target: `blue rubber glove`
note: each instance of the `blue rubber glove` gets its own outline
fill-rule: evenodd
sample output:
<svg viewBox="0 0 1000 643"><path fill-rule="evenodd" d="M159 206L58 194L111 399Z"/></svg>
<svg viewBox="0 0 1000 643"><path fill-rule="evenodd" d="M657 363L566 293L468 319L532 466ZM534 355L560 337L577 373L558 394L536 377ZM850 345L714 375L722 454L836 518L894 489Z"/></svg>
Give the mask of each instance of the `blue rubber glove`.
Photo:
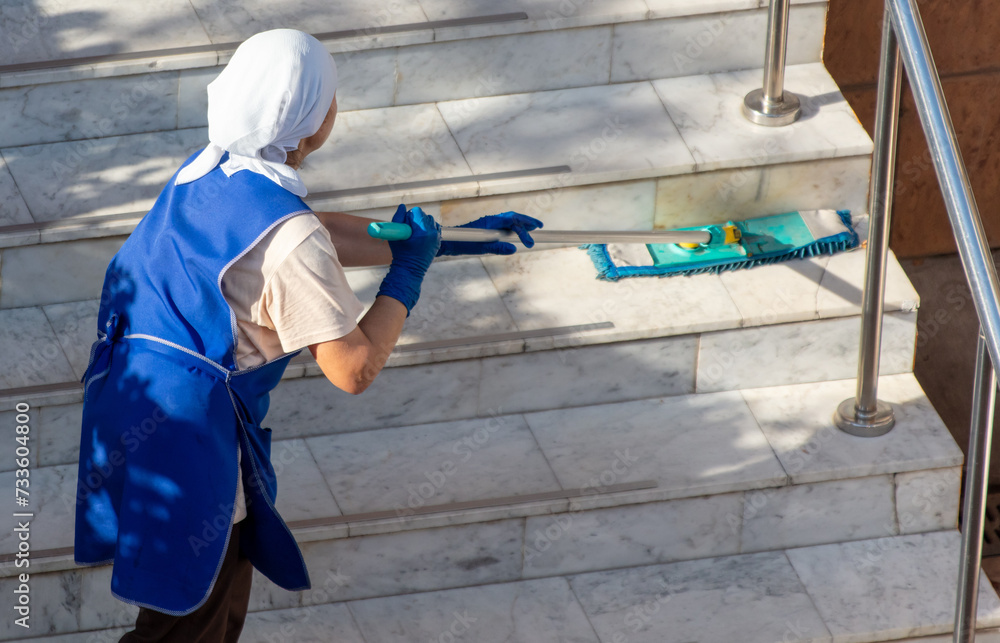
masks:
<svg viewBox="0 0 1000 643"><path fill-rule="evenodd" d="M419 298L421 283L426 272L437 253L441 243L440 227L432 217L425 214L418 206L407 212L405 205L400 204L392 219L393 222L408 224L412 231L411 236L404 241L388 241L393 256L389 270L382 282L377 296L385 295L397 300L405 305L409 314Z"/></svg>
<svg viewBox="0 0 1000 643"><path fill-rule="evenodd" d="M509 230L515 232L524 246L530 248L535 244L528 232L544 226L542 222L529 216L513 212L505 212L500 214L485 216L457 227L497 230ZM509 255L515 253L516 247L511 243L498 241L492 242L475 242L443 241L437 255L479 255L486 254Z"/></svg>

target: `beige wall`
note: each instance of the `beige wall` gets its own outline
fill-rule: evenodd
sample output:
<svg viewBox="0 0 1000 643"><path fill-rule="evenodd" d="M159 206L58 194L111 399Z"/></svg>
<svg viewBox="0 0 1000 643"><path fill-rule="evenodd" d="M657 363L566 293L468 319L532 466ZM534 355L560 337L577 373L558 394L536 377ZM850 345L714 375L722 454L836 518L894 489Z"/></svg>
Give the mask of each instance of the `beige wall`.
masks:
<svg viewBox="0 0 1000 643"><path fill-rule="evenodd" d="M1000 44L1000 15L995 0L920 0L919 5L952 116L984 224L993 247L1000 247ZM905 84L901 116L891 246L900 257L917 257L955 252L954 240L910 92ZM883 3L877 0L831 0L824 54L825 63L867 130L872 134Z"/></svg>

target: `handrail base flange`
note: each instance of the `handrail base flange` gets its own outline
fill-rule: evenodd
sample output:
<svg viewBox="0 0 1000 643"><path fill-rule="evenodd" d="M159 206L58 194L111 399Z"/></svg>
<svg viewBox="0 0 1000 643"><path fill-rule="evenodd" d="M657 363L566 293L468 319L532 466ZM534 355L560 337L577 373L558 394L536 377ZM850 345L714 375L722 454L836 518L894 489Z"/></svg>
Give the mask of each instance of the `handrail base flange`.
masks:
<svg viewBox="0 0 1000 643"><path fill-rule="evenodd" d="M893 427L895 423L894 412L891 405L881 400L877 401L877 411L869 417L862 417L857 411L856 398L852 397L842 402L838 407L834 415L834 422L841 431L857 437L877 437L888 433Z"/></svg>
<svg viewBox="0 0 1000 643"><path fill-rule="evenodd" d="M788 125L796 121L801 115L801 106L799 98L794 94L788 91L783 92L780 101L765 101L763 88L759 88L747 93L743 103L743 113L746 118L755 124L772 127L779 127Z"/></svg>

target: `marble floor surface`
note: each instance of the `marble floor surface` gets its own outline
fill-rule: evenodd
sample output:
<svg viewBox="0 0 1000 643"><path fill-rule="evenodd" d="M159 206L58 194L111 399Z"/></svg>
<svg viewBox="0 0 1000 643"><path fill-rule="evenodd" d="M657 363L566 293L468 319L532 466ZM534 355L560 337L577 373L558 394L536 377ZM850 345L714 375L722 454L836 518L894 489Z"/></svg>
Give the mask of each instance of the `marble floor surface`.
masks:
<svg viewBox="0 0 1000 643"><path fill-rule="evenodd" d="M319 2L276 3L197 0L191 3L172 0L125 11L94 0L13 0L4 5L3 30L9 34L0 50L0 59L9 64L148 51L158 49L237 42L259 31L282 26L313 32L355 32L355 38L347 38L356 48L361 43L413 44L443 38L463 38L542 29L548 30L591 25L758 9L758 0L712 0L706 3L689 0L606 0L594 3L567 3L561 0L479 0L457 3L446 0L342 1L333 10ZM478 17L522 12L525 17L508 23L436 28L428 22ZM401 37L384 28L402 25L410 27ZM85 25L86 37L80 36Z"/></svg>
<svg viewBox="0 0 1000 643"><path fill-rule="evenodd" d="M330 143L311 156L301 172L313 193L347 190L326 205L349 212L391 206L402 200L432 202L502 193L507 194L685 174L693 172L870 155L871 143L821 62L789 66L788 73L814 100L811 116L779 132L753 126L731 107L753 81L750 71L496 96L345 112L340 115ZM205 142L205 128L189 128L163 132L134 134L2 149L1 177L9 172L33 220L38 223L141 212L149 208L163 185L183 160ZM570 172L546 173L512 179L489 179L493 174L569 165ZM17 219L23 219L19 198L12 193ZM698 109L689 106L684 98L697 98ZM0 196L13 189L1 181Z"/></svg>
<svg viewBox="0 0 1000 643"><path fill-rule="evenodd" d="M477 586L250 613L241 642L262 643L283 640L305 643L327 643L335 632L336 640L354 643L410 643L414 641L476 640L484 643L561 641L576 643L679 643L784 642L791 643L869 643L892 640L904 643L944 643L951 629L957 577L958 532L949 531L806 548L620 569L610 571ZM1000 601L988 582L981 582L978 623L983 632L976 640L995 643L1000 622ZM79 643L114 639L123 629L38 638L39 643Z"/></svg>
<svg viewBox="0 0 1000 643"><path fill-rule="evenodd" d="M811 385L815 395L804 397L801 386L670 397L525 414L496 414L491 417L275 441L271 457L279 482L278 508L289 521L329 518L375 511L395 512L393 517L376 520L361 518L299 535L305 541L404 531L571 511L577 524L550 553L533 563L534 574L575 569L569 547L597 546L589 564L604 557L599 545L608 535L586 544L581 525L597 520L585 530L593 536L610 528L633 530L641 543L652 526L647 512L633 515L626 505L692 499L672 505L705 543L719 541L709 552L772 549L775 543L791 545L951 528L956 524L960 453L910 375L882 377L883 398L900 407L899 425L886 436L866 441L835 431L830 420L832 405L820 406L847 389L848 381ZM32 501L38 515L33 545L37 550L71 546L76 479L76 463L35 468ZM512 499L492 509L447 508L423 516L413 512L428 506L565 490L585 494L569 502L559 498L522 504ZM609 494L614 484L655 481L655 488ZM14 534L0 529L0 553L10 553L17 546ZM14 471L0 473L0 483L13 485ZM817 505L840 517L813 516ZM623 514L597 519L597 515L622 510ZM599 510L590 518L582 518L582 510ZM780 426L770 418L780 414Z"/></svg>
<svg viewBox="0 0 1000 643"><path fill-rule="evenodd" d="M858 251L800 260L717 275L599 281L587 253L573 247L520 253L510 257L463 258L438 262L427 274L422 297L401 334L401 350L390 357L390 367L608 343L722 331L766 345L734 355L728 334L706 335L701 347L704 359L703 388L721 390L744 387L738 370L712 377L711 368L732 359L755 360L741 369L760 372L759 360L775 333L789 335L800 321L818 324L799 331L800 355L777 355L772 358L808 367L806 354L816 349L809 333L826 327L831 347L835 336L850 344L857 329L853 320L858 311L864 272L864 253ZM0 352L19 366L0 375L0 391L34 385L77 382L85 370L96 327L97 299L76 300L82 288L71 279L53 299L65 301L39 307L13 307L0 311ZM884 309L893 316L886 326L887 369L899 360L912 365L912 315L920 300L894 258L890 257ZM87 273L84 254L47 257L24 256L22 262L0 264L0 278L8 289L18 280L37 284L37 274L56 264L68 275ZM349 270L348 280L366 306L372 302L385 269ZM604 329L553 331L548 336L520 339L515 333L608 324ZM291 366L285 377L303 376L310 361L305 357ZM0 303L14 299L16 290L0 292ZM422 344L441 341L454 342L454 347ZM786 336L781 341L790 346L794 343ZM854 356L845 353L845 366Z"/></svg>

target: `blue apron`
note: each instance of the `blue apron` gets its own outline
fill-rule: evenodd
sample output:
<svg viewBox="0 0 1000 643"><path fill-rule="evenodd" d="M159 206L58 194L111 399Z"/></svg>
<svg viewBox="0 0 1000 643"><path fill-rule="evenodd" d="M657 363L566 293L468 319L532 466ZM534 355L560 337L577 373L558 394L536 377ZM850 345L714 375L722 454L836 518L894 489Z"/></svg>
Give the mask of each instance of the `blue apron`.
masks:
<svg viewBox="0 0 1000 643"><path fill-rule="evenodd" d="M238 475L243 479L248 514L241 526L239 548L258 570L285 590L309 589L308 571L294 538L275 508L276 478L269 460L271 431L261 425L269 405L269 391L276 386L293 353L248 370L237 370L235 354L237 335L236 319L221 290L223 272L281 221L310 209L299 198L259 174L243 170L228 178L219 167L199 180L175 187L173 178L108 266L101 298L97 337L83 381L85 387L76 509L75 560L86 565L113 562L112 593L123 601L174 615L190 614L208 598L229 543Z"/></svg>

